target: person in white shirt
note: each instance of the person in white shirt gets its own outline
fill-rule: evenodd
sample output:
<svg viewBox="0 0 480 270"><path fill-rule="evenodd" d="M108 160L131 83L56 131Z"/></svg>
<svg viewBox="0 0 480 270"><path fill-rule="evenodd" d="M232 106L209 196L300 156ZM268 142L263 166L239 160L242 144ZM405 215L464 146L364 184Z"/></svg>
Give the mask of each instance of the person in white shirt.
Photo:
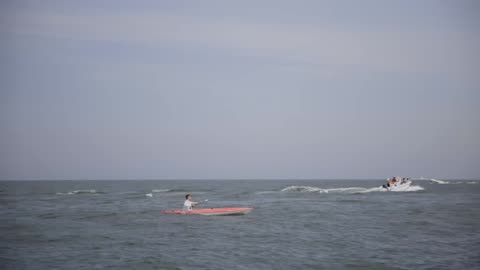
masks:
<svg viewBox="0 0 480 270"><path fill-rule="evenodd" d="M183 210L186 211L191 211L193 207L194 206L199 204L199 202L196 202L192 201L192 196L189 194L188 193L185 197L186 199L184 203Z"/></svg>

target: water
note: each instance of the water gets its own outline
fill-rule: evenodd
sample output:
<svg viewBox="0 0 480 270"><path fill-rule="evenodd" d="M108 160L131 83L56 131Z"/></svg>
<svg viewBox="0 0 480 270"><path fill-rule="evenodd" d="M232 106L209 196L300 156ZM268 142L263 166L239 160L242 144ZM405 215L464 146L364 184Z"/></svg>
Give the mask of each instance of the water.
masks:
<svg viewBox="0 0 480 270"><path fill-rule="evenodd" d="M443 184L427 181L416 181L414 190L407 192L383 192L377 188L383 181L320 180L316 181L198 181L44 181L0 182L1 219L0 224L0 267L4 269L279 269L480 269L480 186L479 182L453 181ZM181 208L185 193L192 193L194 200L209 200L204 207L248 206L256 208L249 215L225 217L163 214L161 210Z"/></svg>

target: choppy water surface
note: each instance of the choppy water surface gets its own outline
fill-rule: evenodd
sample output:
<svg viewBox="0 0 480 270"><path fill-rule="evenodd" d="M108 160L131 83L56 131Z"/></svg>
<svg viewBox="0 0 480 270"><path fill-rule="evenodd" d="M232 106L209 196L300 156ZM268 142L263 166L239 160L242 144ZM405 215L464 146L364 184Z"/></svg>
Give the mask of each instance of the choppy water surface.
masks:
<svg viewBox="0 0 480 270"><path fill-rule="evenodd" d="M476 181L416 181L409 192L385 192L380 187L383 181L325 181L291 181L287 180L251 181L46 181L0 182L0 265L2 269L275 269L470 269L480 268L480 184ZM250 206L256 209L246 216L219 217L162 214L161 210L181 208L185 193L192 193L195 200L208 200L204 207Z"/></svg>

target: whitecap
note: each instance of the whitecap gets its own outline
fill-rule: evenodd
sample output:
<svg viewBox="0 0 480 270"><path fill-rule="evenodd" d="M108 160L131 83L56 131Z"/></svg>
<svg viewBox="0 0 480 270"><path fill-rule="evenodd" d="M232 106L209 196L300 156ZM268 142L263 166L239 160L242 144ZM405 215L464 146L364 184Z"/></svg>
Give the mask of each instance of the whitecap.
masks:
<svg viewBox="0 0 480 270"><path fill-rule="evenodd" d="M171 190L169 189L155 189L151 191L154 193L168 192Z"/></svg>
<svg viewBox="0 0 480 270"><path fill-rule="evenodd" d="M73 190L75 191L71 191L67 193L57 193L57 195L68 195L85 194L95 194L99 193L95 190Z"/></svg>
<svg viewBox="0 0 480 270"><path fill-rule="evenodd" d="M308 193L319 192L319 193L323 192L323 189L315 187L305 186L290 186L280 190L283 192L303 192Z"/></svg>
<svg viewBox="0 0 480 270"><path fill-rule="evenodd" d="M316 187L304 186L290 186L280 190L283 192L293 192L314 193L352 193L356 191L362 191L366 188L356 187L339 188L335 188L325 189Z"/></svg>
<svg viewBox="0 0 480 270"><path fill-rule="evenodd" d="M434 179L430 179L431 182L439 184L450 184L450 182L442 180Z"/></svg>

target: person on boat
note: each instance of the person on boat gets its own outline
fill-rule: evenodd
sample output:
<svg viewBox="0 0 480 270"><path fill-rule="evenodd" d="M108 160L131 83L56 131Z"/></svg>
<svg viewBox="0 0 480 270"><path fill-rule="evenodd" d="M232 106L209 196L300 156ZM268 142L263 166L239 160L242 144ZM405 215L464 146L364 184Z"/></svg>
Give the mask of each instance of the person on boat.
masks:
<svg viewBox="0 0 480 270"><path fill-rule="evenodd" d="M194 206L199 204L199 202L192 201L192 197L191 194L187 194L185 197L186 200L185 200L183 208L184 211L191 211L193 207Z"/></svg>
<svg viewBox="0 0 480 270"><path fill-rule="evenodd" d="M387 183L383 185L382 186L382 187L387 189L394 186L394 185L397 181L396 177L392 177L391 179L389 178L387 178Z"/></svg>
<svg viewBox="0 0 480 270"><path fill-rule="evenodd" d="M396 184L399 180L398 181L396 177L393 177L392 180L388 181L387 185L388 187L393 186L395 186L395 182Z"/></svg>
<svg viewBox="0 0 480 270"><path fill-rule="evenodd" d="M387 183L381 186L384 188L387 189L391 186L391 183L390 185L391 181L388 177L387 179Z"/></svg>
<svg viewBox="0 0 480 270"><path fill-rule="evenodd" d="M391 181L390 185L394 185L397 181L396 177L393 177Z"/></svg>

